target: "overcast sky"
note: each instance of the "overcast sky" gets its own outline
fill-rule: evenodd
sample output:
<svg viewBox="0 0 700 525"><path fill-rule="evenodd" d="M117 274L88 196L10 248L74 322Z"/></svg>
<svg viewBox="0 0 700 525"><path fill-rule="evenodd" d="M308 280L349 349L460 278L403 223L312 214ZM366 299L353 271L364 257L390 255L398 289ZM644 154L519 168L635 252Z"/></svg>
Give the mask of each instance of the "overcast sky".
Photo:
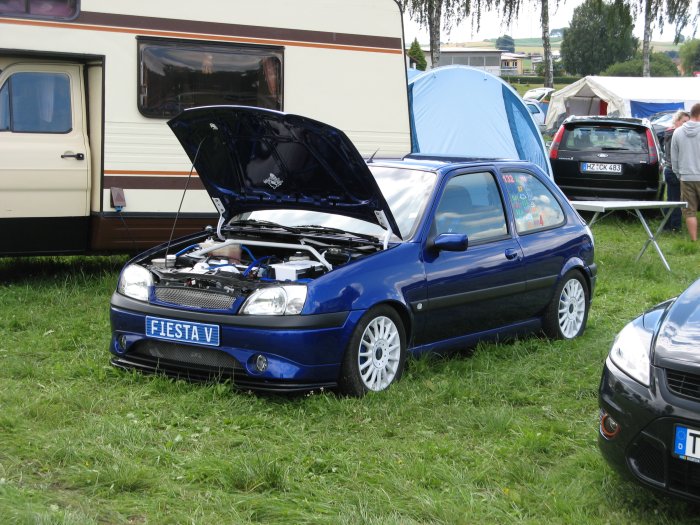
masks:
<svg viewBox="0 0 700 525"><path fill-rule="evenodd" d="M498 16L488 13L482 15L481 28L478 32L472 29L472 21L468 19L454 29L448 34L443 33L442 42L460 42L479 41L489 38L496 38L502 35L507 34L515 38L537 37L541 35L540 20L540 15L534 3L526 0L523 4L523 10L515 23L509 26L502 25ZM554 1L550 1L550 28L568 27L574 10L584 0L570 0L561 2L558 8L553 6ZM405 38L408 45L416 36L422 45L429 45L427 29L422 29L405 14L404 20ZM653 39L659 41L673 41L673 27L667 26L662 34L655 28ZM643 32L643 19L639 18L635 22L635 36L641 39ZM688 27L683 32L684 36L692 34L692 28Z"/></svg>

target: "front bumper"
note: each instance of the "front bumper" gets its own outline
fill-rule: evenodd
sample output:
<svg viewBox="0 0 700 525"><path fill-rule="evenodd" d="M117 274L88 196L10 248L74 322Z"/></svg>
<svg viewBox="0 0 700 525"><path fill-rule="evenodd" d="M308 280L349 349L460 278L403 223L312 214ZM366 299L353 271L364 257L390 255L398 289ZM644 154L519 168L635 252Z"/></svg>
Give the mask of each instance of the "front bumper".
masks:
<svg viewBox="0 0 700 525"><path fill-rule="evenodd" d="M599 394L601 417L607 414L619 423L619 432L613 437L607 439L600 430L598 438L599 447L606 460L619 472L651 488L696 502L700 502L700 464L678 458L672 454L675 428L677 424L700 430L700 402L675 395L667 389L666 370L652 366L653 380L651 388L644 387L629 377L608 359L602 375Z"/></svg>
<svg viewBox="0 0 700 525"><path fill-rule="evenodd" d="M113 356L111 363L116 367L166 375L196 381L213 381L230 380L234 386L248 390L275 392L305 391L336 386L345 349L357 322L364 312L358 311L302 316L240 316L176 309L140 302L115 293L112 298L110 313L112 328L110 347ZM214 323L220 327L220 345L216 347L203 346L174 341L166 341L149 337L144 333L147 315L163 317L175 320ZM264 357L266 366L262 371L257 365L260 356Z"/></svg>

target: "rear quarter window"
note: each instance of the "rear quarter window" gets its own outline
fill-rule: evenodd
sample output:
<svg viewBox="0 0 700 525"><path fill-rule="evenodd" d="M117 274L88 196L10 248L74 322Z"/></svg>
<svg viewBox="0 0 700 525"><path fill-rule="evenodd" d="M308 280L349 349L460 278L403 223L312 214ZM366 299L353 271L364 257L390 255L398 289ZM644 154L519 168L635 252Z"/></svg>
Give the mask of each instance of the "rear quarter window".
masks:
<svg viewBox="0 0 700 525"><path fill-rule="evenodd" d="M501 174L501 179L505 187L515 220L517 231L520 235L553 228L563 225L565 221L565 215L558 201L549 189L530 172L509 172Z"/></svg>
<svg viewBox="0 0 700 525"><path fill-rule="evenodd" d="M648 147L645 129L620 126L580 126L565 129L562 139L562 147L567 150L592 151L602 150L639 152L648 153Z"/></svg>

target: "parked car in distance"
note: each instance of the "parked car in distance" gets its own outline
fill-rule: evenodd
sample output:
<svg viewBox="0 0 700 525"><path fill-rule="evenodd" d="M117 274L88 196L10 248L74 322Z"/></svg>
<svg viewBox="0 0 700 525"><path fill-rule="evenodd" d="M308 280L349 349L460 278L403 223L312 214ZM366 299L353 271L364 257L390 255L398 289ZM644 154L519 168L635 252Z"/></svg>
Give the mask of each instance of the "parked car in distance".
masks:
<svg viewBox="0 0 700 525"><path fill-rule="evenodd" d="M523 99L523 103L524 102L534 121L537 125L541 133L545 130L545 113L542 108L540 104L537 100L533 99Z"/></svg>
<svg viewBox="0 0 700 525"><path fill-rule="evenodd" d="M506 337L541 329L551 337L569 339L584 332L596 278L593 239L588 227L545 173L530 162L421 158L366 163L342 131L311 119L255 108L223 106L188 109L169 122L221 215L217 227L148 250L126 263L111 301L111 349L114 366L193 379L224 378L240 388L273 391L300 391L324 387L357 396L385 389L401 377L407 355L464 348L480 340Z"/></svg>
<svg viewBox="0 0 700 525"><path fill-rule="evenodd" d="M550 146L550 159L555 182L570 199L657 200L661 195L663 187L658 143L649 122L644 119L595 116L571 116L564 121L556 133Z"/></svg>
<svg viewBox="0 0 700 525"><path fill-rule="evenodd" d="M606 360L599 389L600 421L598 443L604 457L619 472L651 488L700 503L700 329L700 279L675 298L659 304L625 326L617 336Z"/></svg>
<svg viewBox="0 0 700 525"><path fill-rule="evenodd" d="M525 99L531 99L541 101L547 97L550 94L555 91L553 88L543 87L534 88L526 91L522 98Z"/></svg>
<svg viewBox="0 0 700 525"><path fill-rule="evenodd" d="M666 130L672 126L673 117L678 110L668 110L656 113L648 117L649 120L652 126L653 131L657 138L659 144L659 148L662 153L664 150L664 137Z"/></svg>

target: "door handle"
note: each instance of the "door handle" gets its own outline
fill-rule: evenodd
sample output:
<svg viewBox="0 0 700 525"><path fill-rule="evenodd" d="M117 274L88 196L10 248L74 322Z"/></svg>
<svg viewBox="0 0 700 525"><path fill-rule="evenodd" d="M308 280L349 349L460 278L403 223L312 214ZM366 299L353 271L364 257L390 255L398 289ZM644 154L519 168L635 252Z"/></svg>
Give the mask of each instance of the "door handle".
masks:
<svg viewBox="0 0 700 525"><path fill-rule="evenodd" d="M65 153L61 155L61 158L74 158L77 160L84 160L86 156L82 153L68 154L70 153Z"/></svg>
<svg viewBox="0 0 700 525"><path fill-rule="evenodd" d="M506 249L505 253L505 257L509 260L513 260L514 259L519 258L519 251L515 249Z"/></svg>

